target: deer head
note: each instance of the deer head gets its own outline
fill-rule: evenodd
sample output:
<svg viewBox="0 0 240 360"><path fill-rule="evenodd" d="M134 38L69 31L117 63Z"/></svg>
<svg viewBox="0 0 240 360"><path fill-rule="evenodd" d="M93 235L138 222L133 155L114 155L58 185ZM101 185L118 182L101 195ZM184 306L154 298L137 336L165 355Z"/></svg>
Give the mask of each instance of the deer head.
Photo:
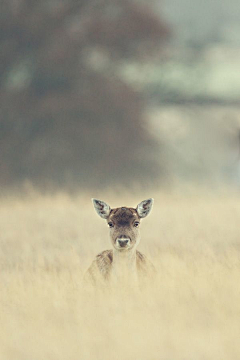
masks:
<svg viewBox="0 0 240 360"><path fill-rule="evenodd" d="M123 207L111 209L109 205L102 201L96 199L92 199L94 207L96 211L99 216L106 220L109 227L110 233L110 238L113 246L115 250L122 251L127 251L136 247L140 241L140 233L139 228L141 219L146 217L150 212L152 208L153 203L153 199L151 198L140 202L136 208Z"/></svg>

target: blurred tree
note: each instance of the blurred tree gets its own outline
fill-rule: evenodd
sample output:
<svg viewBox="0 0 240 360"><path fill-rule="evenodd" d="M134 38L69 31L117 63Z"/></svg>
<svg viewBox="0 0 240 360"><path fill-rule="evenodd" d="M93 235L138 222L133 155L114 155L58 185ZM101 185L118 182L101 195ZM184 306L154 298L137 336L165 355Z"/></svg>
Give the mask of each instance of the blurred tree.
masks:
<svg viewBox="0 0 240 360"><path fill-rule="evenodd" d="M83 186L92 186L126 182L135 178L137 182L145 181L159 170L148 155L154 144L142 126L144 105L143 99L117 75L116 67L122 59L133 59L139 61L149 60L149 54L162 47L161 39L167 38L168 30L149 8L139 3L128 0L2 0L0 18L0 184L18 183L28 179L38 185L52 183L62 186L69 184L79 184Z"/></svg>

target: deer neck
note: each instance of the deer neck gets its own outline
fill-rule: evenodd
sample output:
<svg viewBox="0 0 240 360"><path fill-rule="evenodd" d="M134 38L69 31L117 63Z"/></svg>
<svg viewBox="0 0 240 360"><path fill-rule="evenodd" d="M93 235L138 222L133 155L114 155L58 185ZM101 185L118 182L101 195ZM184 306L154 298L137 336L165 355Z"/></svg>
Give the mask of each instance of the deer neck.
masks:
<svg viewBox="0 0 240 360"><path fill-rule="evenodd" d="M115 278L120 279L131 279L135 277L136 278L137 269L136 264L136 248L135 248L125 251L119 251L115 249L114 248L113 252L112 273Z"/></svg>

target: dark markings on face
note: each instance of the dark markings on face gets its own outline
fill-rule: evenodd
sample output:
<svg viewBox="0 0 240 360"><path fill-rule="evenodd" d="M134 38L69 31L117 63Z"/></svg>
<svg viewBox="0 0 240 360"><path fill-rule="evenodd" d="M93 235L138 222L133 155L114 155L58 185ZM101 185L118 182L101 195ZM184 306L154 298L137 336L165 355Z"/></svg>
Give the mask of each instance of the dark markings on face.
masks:
<svg viewBox="0 0 240 360"><path fill-rule="evenodd" d="M136 210L133 208L129 208L124 207L120 208L112 209L108 218L108 221L113 221L116 225L121 226L125 226L130 225L135 221L139 221L140 219L138 215Z"/></svg>

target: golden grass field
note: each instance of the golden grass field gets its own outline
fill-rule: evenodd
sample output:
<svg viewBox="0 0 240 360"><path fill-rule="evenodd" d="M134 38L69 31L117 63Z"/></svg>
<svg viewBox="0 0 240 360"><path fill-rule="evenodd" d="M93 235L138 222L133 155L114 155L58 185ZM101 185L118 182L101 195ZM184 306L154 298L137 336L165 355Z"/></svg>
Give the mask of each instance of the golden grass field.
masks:
<svg viewBox="0 0 240 360"><path fill-rule="evenodd" d="M52 195L33 194L1 198L0 213L0 282L1 286L0 305L0 360L227 360L240 359L240 194L226 192L221 194L200 191L186 195L171 193L156 193L136 195L108 193L69 195L63 193ZM151 196L156 200L151 215L142 221L141 228L142 239L139 249L151 258L158 271L157 284L150 284L149 290L138 292L132 291L104 294L87 293L82 286L82 276L96 254L110 247L107 225L95 213L90 198L97 197L113 206L135 206L142 200Z"/></svg>

